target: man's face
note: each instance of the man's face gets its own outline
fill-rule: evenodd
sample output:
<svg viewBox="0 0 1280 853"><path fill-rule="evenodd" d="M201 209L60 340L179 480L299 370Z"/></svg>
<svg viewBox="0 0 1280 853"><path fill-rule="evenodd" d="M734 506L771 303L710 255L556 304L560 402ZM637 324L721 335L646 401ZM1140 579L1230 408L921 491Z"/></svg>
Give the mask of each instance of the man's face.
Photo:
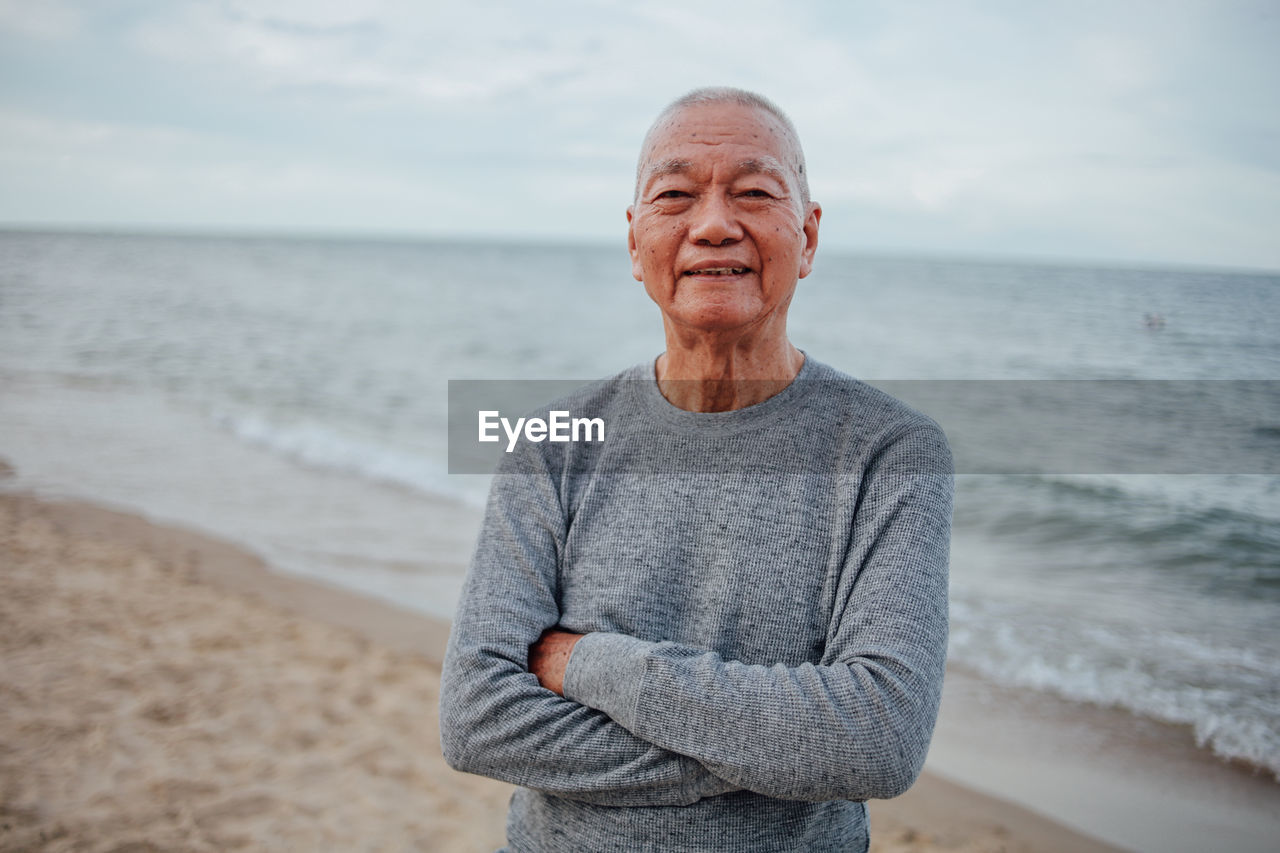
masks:
<svg viewBox="0 0 1280 853"><path fill-rule="evenodd" d="M785 315L798 280L808 275L812 268L821 209L815 204L803 205L795 171L796 153L782 125L766 111L732 104L713 104L685 108L673 114L653 135L640 174L637 201L627 211L633 272L678 334L785 330Z"/></svg>

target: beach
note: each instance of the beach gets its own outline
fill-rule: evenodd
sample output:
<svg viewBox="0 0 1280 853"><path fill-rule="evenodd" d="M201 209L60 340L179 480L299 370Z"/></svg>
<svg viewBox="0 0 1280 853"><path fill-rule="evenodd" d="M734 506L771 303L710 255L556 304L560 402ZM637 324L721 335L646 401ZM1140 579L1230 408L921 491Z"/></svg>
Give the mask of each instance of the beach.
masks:
<svg viewBox="0 0 1280 853"><path fill-rule="evenodd" d="M653 358L658 344L652 312L614 249L422 242L0 232L0 450L5 539L0 560L2 849L283 849L496 849L509 788L451 772L440 759L435 717L437 667L480 523L489 477L451 470L447 421L449 383L461 379L587 381ZM904 798L871 804L876 849L1091 850L1092 838L1129 850L1273 852L1280 833L1280 478L1273 474L1279 398L1265 390L1211 406L1211 445L1248 450L1250 462L1212 474L1132 473L1135 467L958 472L951 553L950 640L942 708L923 778ZM820 360L861 377L922 379L964 401L971 389L1044 391L1040 380L1144 379L1155 394L1120 401L1134 422L1181 424L1165 404L1183 392L1207 399L1273 376L1280 361L1280 276L828 255L790 316L797 340ZM1041 459L1038 424L1062 425L1033 393L1001 434L995 459ZM964 420L937 412L957 451L967 446ZM1152 305L1169 320L1157 333L1139 321Z"/></svg>
<svg viewBox="0 0 1280 853"><path fill-rule="evenodd" d="M0 494L0 592L5 666L0 681L0 850L385 850L486 851L501 847L508 784L452 771L441 757L437 724L439 666L448 629L440 622L333 587L273 572L252 553L208 536L83 502L50 502L27 494ZM874 851L1104 851L1117 850L1019 807L927 774L906 796L871 804Z"/></svg>

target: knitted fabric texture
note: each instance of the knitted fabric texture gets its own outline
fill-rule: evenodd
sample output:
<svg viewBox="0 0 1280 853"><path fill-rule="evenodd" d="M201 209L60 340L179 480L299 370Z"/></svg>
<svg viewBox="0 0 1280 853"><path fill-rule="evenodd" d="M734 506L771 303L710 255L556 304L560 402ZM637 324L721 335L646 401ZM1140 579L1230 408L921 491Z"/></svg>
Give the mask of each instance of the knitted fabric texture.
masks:
<svg viewBox="0 0 1280 853"><path fill-rule="evenodd" d="M453 624L443 674L441 721L444 752L453 767L518 784L507 819L512 851L863 851L869 838L863 800L897 796L910 786L923 766L941 695L947 636L947 575L953 480L947 441L935 422L870 386L809 358L788 388L757 405L722 413L687 413L663 399L649 365L641 365L547 407L605 420L604 443L522 443L495 475L476 551ZM583 632L566 669L564 698L542 688L527 668L528 648L547 628Z"/></svg>

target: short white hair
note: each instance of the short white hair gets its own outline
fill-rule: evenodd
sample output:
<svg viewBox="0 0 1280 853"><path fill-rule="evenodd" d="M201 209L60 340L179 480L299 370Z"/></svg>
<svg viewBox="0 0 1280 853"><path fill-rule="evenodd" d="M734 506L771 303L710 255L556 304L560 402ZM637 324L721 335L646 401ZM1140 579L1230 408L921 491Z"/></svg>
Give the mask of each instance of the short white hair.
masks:
<svg viewBox="0 0 1280 853"><path fill-rule="evenodd" d="M642 173L649 156L654 135L669 117L683 109L706 105L729 104L762 110L770 115L780 123L791 145L793 156L787 164L793 170L798 186L802 207L806 209L811 201L803 150L794 124L784 111L768 98L752 91L731 87L704 87L693 90L671 102L657 116L645 134L637 164L634 198L638 200Z"/></svg>

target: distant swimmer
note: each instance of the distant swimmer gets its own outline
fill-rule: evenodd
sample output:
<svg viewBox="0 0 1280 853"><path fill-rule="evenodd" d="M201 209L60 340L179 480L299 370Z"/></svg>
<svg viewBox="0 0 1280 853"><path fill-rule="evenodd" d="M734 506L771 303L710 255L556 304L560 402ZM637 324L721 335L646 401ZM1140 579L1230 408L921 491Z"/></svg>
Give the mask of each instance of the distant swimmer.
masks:
<svg viewBox="0 0 1280 853"><path fill-rule="evenodd" d="M1165 319L1161 314L1148 312L1144 316L1144 320L1145 324L1148 329L1162 329L1165 325Z"/></svg>

